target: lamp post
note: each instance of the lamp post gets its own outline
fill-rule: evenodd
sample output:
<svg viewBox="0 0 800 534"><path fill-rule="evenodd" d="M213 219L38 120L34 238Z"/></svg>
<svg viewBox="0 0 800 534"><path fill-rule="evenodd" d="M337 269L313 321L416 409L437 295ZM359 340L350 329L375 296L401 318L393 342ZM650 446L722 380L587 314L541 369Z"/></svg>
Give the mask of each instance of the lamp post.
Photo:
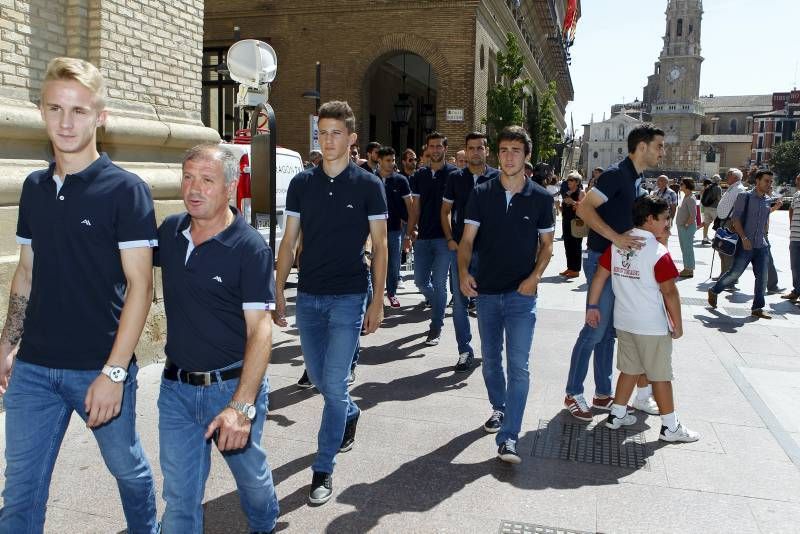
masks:
<svg viewBox="0 0 800 534"><path fill-rule="evenodd" d="M316 64L315 89L306 91L302 95L303 98L311 98L315 100L315 104L314 113L309 117L310 137L310 150L319 150L319 144L317 135L318 121L317 115L321 104L321 64L318 60Z"/></svg>

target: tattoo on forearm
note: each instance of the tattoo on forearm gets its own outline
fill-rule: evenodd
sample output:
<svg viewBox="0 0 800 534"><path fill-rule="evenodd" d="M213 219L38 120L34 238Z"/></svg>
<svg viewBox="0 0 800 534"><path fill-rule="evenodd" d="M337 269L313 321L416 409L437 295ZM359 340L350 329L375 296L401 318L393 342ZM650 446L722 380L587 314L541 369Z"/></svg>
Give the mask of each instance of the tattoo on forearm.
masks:
<svg viewBox="0 0 800 534"><path fill-rule="evenodd" d="M0 339L0 342L7 343L13 347L17 345L22 337L24 320L28 302L28 298L24 296L12 293L9 299L8 310L6 319Z"/></svg>

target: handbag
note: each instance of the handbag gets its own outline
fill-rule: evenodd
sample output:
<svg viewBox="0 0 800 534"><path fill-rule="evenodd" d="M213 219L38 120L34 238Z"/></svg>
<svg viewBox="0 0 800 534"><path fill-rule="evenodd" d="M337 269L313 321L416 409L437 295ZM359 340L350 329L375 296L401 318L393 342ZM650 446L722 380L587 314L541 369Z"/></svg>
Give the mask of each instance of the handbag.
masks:
<svg viewBox="0 0 800 534"><path fill-rule="evenodd" d="M712 242L712 248L723 255L730 256L734 256L738 248L740 238L738 234L723 224L717 229ZM745 201L745 207L741 222L743 229L746 223L749 200L749 194ZM727 222L729 219L725 219Z"/></svg>
<svg viewBox="0 0 800 534"><path fill-rule="evenodd" d="M587 237L589 232L589 228L583 220L577 217L575 217L570 223L570 230L573 237L577 239L581 239Z"/></svg>

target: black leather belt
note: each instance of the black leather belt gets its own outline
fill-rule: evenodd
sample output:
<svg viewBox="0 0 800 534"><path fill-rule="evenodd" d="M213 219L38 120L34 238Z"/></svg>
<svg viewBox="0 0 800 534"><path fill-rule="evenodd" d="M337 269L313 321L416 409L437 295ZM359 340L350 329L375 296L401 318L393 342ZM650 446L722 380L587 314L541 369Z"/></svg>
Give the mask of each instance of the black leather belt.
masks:
<svg viewBox="0 0 800 534"><path fill-rule="evenodd" d="M178 381L196 386L208 386L217 381L217 375L219 375L220 382L240 377L242 371L241 367L231 369L222 371L202 372L191 372L183 370L179 368L167 360L165 363L163 374L164 378L174 381Z"/></svg>

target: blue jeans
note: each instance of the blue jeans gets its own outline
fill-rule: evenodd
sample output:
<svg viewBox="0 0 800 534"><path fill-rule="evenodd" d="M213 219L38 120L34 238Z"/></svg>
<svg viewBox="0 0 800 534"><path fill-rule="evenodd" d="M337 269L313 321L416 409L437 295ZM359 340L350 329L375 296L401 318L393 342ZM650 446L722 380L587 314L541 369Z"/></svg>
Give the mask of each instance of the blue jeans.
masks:
<svg viewBox="0 0 800 534"><path fill-rule="evenodd" d="M99 370L52 369L18 360L14 362L13 374L5 399L6 416L5 485L3 492L3 508L0 512L0 533L10 534L42 532L52 473L58 452L73 411L86 421L87 417L84 407L85 396L90 385L100 374ZM133 361L128 369L129 375L125 381L120 414L105 424L92 430L107 468L116 479L129 533L158 533L154 483L151 469L135 428L136 378L138 367ZM79 493L88 488L72 488Z"/></svg>
<svg viewBox="0 0 800 534"><path fill-rule="evenodd" d="M536 296L526 296L515 291L494 295L479 294L477 298L478 324L481 341L482 359L482 371L492 409L504 411L503 425L495 438L498 445L509 439L516 441L519 434L530 385L529 360L536 319ZM502 356L504 337L507 363L507 379L503 367Z"/></svg>
<svg viewBox="0 0 800 534"><path fill-rule="evenodd" d="M296 317L305 364L310 379L324 398L324 405L321 424L318 434L318 449L316 458L312 466L313 471L333 473L334 459L341 445L346 422L359 415L359 409L351 399L347 384L354 352L362 325L366 306L366 294L328 295L315 295L298 291L296 303Z"/></svg>
<svg viewBox="0 0 800 534"><path fill-rule="evenodd" d="M450 278L451 292L453 296L453 308L452 317L459 354L466 352L474 354L473 349L470 344L472 339L467 306L468 299L461 293L457 261L457 251L450 251L451 256L450 265Z"/></svg>
<svg viewBox="0 0 800 534"><path fill-rule="evenodd" d="M767 272L770 253L770 247L754 248L749 251L744 249L740 242L738 247L730 270L722 274L716 284L709 290L718 295L727 287L735 283L750 263L752 263L755 278L754 297L751 310L755 310L762 309L765 304L765 294L767 286Z"/></svg>
<svg viewBox="0 0 800 534"><path fill-rule="evenodd" d="M162 521L163 534L183 533L190 534L203 534L203 512L202 503L210 466L210 456L214 441L203 438L208 425L229 403L239 382L238 378L225 381L215 380L210 386L197 386L162 378L158 400L159 418L160 462L164 478L163 495L166 505ZM275 527L279 511L278 503L265 450L261 447L261 439L267 412L268 383L266 376L255 399L256 417L252 423L249 443L242 449L222 454L235 479L241 505L251 531L270 531ZM232 368L242 364L236 363L227 368Z"/></svg>
<svg viewBox="0 0 800 534"><path fill-rule="evenodd" d="M388 296L395 296L397 291L398 281L400 276L401 256L401 250L404 233L401 229L396 231L389 231L387 235L388 253L387 278L386 281L386 291Z"/></svg>
<svg viewBox="0 0 800 534"><path fill-rule="evenodd" d="M792 276L793 292L796 294L800 294L800 241L790 241L789 250L790 248L790 263Z"/></svg>
<svg viewBox="0 0 800 534"><path fill-rule="evenodd" d="M610 277L604 287L599 301L600 321L597 328L593 328L587 324L584 325L573 348L567 382L566 393L572 396L584 393L583 383L588 372L589 360L594 350L594 377L596 393L600 395L611 396L612 392L611 382L615 339L615 331L613 325L614 296ZM587 248L583 266L587 281L587 294L598 265L599 258L602 254Z"/></svg>
<svg viewBox="0 0 800 534"><path fill-rule="evenodd" d="M678 225L678 235L682 255L684 269L695 270L695 257L693 247L693 239L697 229L696 224L689 224L691 225L687 228L682 225Z"/></svg>
<svg viewBox="0 0 800 534"><path fill-rule="evenodd" d="M434 239L418 240L414 243L414 279L417 287L427 301L431 303L432 309L430 328L441 330L444 323L444 318L447 299L447 280L451 257L445 238Z"/></svg>
<svg viewBox="0 0 800 534"><path fill-rule="evenodd" d="M360 338L356 340L356 345L352 360L351 367L351 371L354 371L357 365L360 355ZM373 298L373 288L371 280L371 273L368 273L368 285L366 303L366 307L369 306ZM363 323L362 328L363 330Z"/></svg>

